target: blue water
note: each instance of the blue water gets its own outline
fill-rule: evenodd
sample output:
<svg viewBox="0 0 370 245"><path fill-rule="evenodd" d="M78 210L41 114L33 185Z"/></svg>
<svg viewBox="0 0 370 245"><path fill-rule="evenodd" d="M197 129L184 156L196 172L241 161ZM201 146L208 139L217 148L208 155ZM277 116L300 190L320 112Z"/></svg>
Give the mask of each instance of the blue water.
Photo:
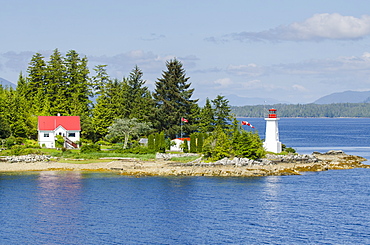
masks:
<svg viewBox="0 0 370 245"><path fill-rule="evenodd" d="M370 244L370 169L353 169L318 172L311 172L298 176L239 178L191 177L150 177L136 178L106 173L55 172L51 171L28 174L0 174L0 244ZM323 151L331 149L343 149L348 153L362 153L362 156L369 156L369 131L370 119L282 119L279 121L281 142L302 152ZM263 119L248 119L258 130L263 138L264 124Z"/></svg>

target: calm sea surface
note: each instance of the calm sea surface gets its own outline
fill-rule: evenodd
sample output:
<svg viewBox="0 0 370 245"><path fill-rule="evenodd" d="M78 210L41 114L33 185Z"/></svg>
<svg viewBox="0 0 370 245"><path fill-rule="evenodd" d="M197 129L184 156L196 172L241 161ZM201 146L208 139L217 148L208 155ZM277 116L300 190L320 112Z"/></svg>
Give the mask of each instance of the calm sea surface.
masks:
<svg viewBox="0 0 370 245"><path fill-rule="evenodd" d="M136 178L103 173L53 172L41 172L30 174L0 174L0 244L370 244L370 169L355 169L305 173L300 176L237 178L192 177L173 177L169 178L155 177ZM284 119L279 120L280 140L289 147L293 147L300 153L324 152L333 149L340 149L350 154L354 154L370 158L370 119ZM243 119L248 121L258 129L262 139L264 136L264 119Z"/></svg>

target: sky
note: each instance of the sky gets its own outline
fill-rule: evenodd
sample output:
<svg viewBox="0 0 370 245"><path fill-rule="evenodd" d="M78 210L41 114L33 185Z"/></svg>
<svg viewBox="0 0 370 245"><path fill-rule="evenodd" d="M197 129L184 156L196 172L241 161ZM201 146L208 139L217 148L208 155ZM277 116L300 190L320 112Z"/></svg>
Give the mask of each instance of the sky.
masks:
<svg viewBox="0 0 370 245"><path fill-rule="evenodd" d="M183 1L175 0L137 0L133 1L119 0L0 0L0 78L16 83L20 72L27 75L27 67L34 53L42 53L46 60L56 47L63 55L73 49L82 56L87 56L91 75L95 75L93 69L97 65L108 65L109 77L121 79L128 76L136 64L143 71L147 86L153 91L155 82L166 68L166 61L176 58L181 61L194 91L193 98L202 100L206 98L213 99L219 94L227 97L238 96L247 103L247 98L258 98L259 104L274 102L297 103L311 103L323 96L333 93L351 90L356 91L370 91L370 7L368 1L360 0L314 0L308 1L286 0L192 0Z"/></svg>

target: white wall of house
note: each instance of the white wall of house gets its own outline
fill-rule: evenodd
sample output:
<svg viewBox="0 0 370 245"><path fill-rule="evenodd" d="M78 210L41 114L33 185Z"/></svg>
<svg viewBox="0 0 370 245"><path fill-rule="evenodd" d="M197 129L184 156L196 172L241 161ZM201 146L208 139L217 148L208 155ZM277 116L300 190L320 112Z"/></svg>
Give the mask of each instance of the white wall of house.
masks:
<svg viewBox="0 0 370 245"><path fill-rule="evenodd" d="M39 144L42 148L44 144L46 148L55 148L55 144L56 136L59 135L69 138L71 141L75 142L80 141L80 131L76 130L68 130L70 131L65 130L62 126L60 126L55 129L56 130L50 131L39 130L38 137Z"/></svg>
<svg viewBox="0 0 370 245"><path fill-rule="evenodd" d="M49 131L39 130L38 133L38 140L39 144L41 147L45 146L47 148L55 148L55 135L54 131Z"/></svg>

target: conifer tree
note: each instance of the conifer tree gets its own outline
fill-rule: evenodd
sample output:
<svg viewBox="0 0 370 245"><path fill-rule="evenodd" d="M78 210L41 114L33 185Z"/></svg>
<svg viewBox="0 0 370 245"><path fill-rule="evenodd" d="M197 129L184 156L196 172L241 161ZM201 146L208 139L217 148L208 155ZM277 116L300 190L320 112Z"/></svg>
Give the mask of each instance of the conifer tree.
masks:
<svg viewBox="0 0 370 245"><path fill-rule="evenodd" d="M50 114L55 115L61 113L62 115L69 114L68 106L69 107L67 96L69 94L67 93L68 89L68 84L66 80L66 69L64 64L64 60L61 54L58 49L55 49L53 53L50 57L50 59L47 64L45 80L46 86L46 96L50 103Z"/></svg>
<svg viewBox="0 0 370 245"><path fill-rule="evenodd" d="M186 77L185 71L181 62L176 59L165 62L166 64L167 70L162 72L162 78L159 78L156 84L155 91L153 95L156 105L156 122L155 127L160 131L165 131L166 135L172 138L176 137L176 135L180 133L180 119L190 117L192 105L198 101L191 99L194 89L190 88L191 83L188 83L189 77ZM188 130L187 125L183 129L186 133ZM191 120L188 124L192 124Z"/></svg>
<svg viewBox="0 0 370 245"><path fill-rule="evenodd" d="M201 109L200 114L198 128L199 126L199 131L204 133L208 132L212 132L214 129L215 122L214 117L214 111L211 105L211 103L209 99L207 97L204 107Z"/></svg>
<svg viewBox="0 0 370 245"><path fill-rule="evenodd" d="M229 101L223 96L219 95L213 100L212 99L214 113L215 125L216 127L220 127L223 129L230 129L230 122L232 121L233 117L231 114L231 109L229 105Z"/></svg>
<svg viewBox="0 0 370 245"><path fill-rule="evenodd" d="M154 102L148 87L144 86L146 81L142 79L143 73L136 65L126 80L127 88L127 104L126 102L128 113L128 117L132 118L136 118L141 121L149 121L153 118L153 114Z"/></svg>
<svg viewBox="0 0 370 245"><path fill-rule="evenodd" d="M32 58L27 69L28 75L26 79L27 87L27 92L28 100L32 106L32 110L35 115L39 115L42 110L44 106L46 90L45 82L46 70L46 64L43 57L40 53L36 53Z"/></svg>
<svg viewBox="0 0 370 245"><path fill-rule="evenodd" d="M197 143L198 135L200 134L196 133L192 133L191 135L190 133L190 150L189 148L190 153L196 153L197 151Z"/></svg>
<svg viewBox="0 0 370 245"><path fill-rule="evenodd" d="M40 91L44 92L45 89L44 84L45 86L46 66L46 62L45 64L44 57L39 53L37 53L32 57L27 70L28 74L27 80L28 82L28 92L30 96L30 98L33 98Z"/></svg>
<svg viewBox="0 0 370 245"><path fill-rule="evenodd" d="M81 116L85 114L89 116L91 100L90 102L89 98L91 94L91 90L89 84L89 76L88 78L89 71L87 67L87 58L85 57L81 59L76 51L70 50L66 55L65 61L66 73L66 77L67 89L66 94L68 102L68 115L77 115Z"/></svg>
<svg viewBox="0 0 370 245"><path fill-rule="evenodd" d="M112 125L115 119L122 118L127 118L127 110L126 106L127 102L126 93L127 86L126 86L124 81L120 81L117 79L112 80L114 81L109 80L102 89L98 98L97 97L97 102L93 110L93 118L92 122L94 126L95 135L97 139L104 137L108 132L108 127Z"/></svg>

